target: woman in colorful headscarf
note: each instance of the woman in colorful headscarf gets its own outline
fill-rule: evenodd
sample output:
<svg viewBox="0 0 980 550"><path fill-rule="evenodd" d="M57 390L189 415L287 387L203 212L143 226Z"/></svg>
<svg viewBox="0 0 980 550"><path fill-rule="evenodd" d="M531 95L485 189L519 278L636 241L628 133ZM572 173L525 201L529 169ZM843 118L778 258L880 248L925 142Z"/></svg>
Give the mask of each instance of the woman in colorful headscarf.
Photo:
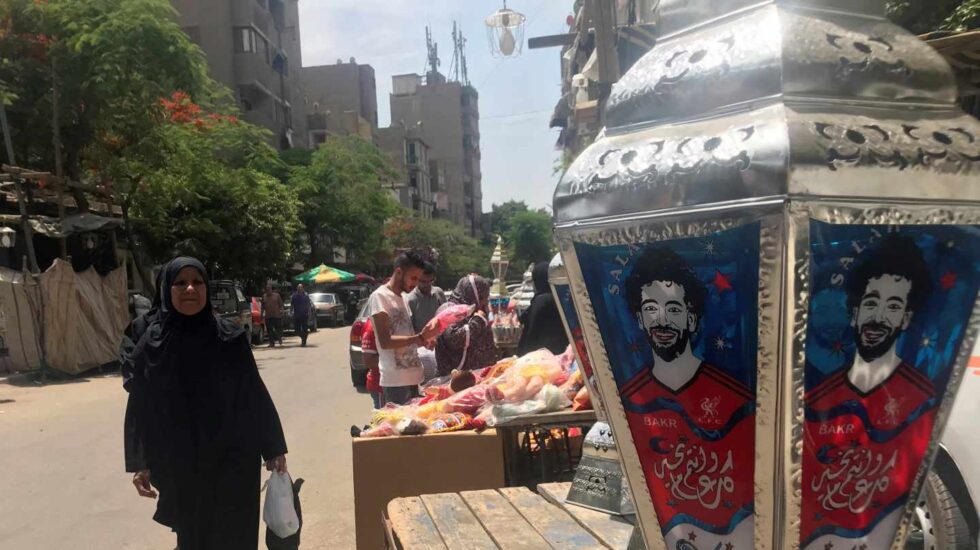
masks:
<svg viewBox="0 0 980 550"><path fill-rule="evenodd" d="M437 339L435 348L439 375L447 375L454 369L463 370L475 370L490 366L495 363L495 350L492 330L488 318L490 281L482 276L471 274L461 279L446 303L439 310L453 304L476 306L475 312L470 316L452 325Z"/></svg>

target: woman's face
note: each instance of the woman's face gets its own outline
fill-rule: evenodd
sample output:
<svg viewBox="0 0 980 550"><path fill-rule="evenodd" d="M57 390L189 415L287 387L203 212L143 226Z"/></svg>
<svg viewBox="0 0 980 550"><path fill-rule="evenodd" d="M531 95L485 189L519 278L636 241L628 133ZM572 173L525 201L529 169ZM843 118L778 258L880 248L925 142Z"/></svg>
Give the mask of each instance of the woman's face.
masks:
<svg viewBox="0 0 980 550"><path fill-rule="evenodd" d="M207 290L204 279L200 272L195 267L184 267L179 271L171 289L172 302L177 312L183 315L192 316L200 312L205 307L207 296Z"/></svg>

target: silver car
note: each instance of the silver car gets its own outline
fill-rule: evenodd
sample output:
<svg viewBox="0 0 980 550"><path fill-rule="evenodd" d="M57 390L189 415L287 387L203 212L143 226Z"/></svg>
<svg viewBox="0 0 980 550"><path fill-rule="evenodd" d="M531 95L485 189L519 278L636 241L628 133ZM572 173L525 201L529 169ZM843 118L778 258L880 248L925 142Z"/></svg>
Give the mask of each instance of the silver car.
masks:
<svg viewBox="0 0 980 550"><path fill-rule="evenodd" d="M323 325L340 326L344 324L346 313L346 306L339 299L335 293L316 292L309 294L315 309L318 325Z"/></svg>
<svg viewBox="0 0 980 550"><path fill-rule="evenodd" d="M980 344L974 350L969 367L966 372L948 421L933 468L927 480L926 486L919 498L911 532L906 545L906 550L976 550L980 525L978 514L977 497L980 490L980 446L977 442L977 430L980 425L980 401L977 397L980 393Z"/></svg>

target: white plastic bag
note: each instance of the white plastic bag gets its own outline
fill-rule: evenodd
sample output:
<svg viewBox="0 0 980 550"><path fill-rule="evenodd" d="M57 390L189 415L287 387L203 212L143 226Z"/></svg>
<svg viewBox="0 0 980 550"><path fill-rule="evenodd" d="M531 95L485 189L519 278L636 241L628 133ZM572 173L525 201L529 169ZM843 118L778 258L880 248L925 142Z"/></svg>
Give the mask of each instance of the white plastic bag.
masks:
<svg viewBox="0 0 980 550"><path fill-rule="evenodd" d="M266 483L266 498L263 511L263 520L271 531L281 538L286 538L296 533L300 529L299 520L294 507L294 501L291 477L286 473L273 472Z"/></svg>

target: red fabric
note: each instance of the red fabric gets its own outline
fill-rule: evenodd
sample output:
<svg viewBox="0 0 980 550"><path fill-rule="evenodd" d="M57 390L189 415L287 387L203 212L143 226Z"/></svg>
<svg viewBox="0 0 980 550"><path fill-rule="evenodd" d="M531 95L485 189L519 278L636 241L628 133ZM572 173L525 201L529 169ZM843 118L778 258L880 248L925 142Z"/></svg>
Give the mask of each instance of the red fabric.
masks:
<svg viewBox="0 0 980 550"><path fill-rule="evenodd" d="M665 531L691 518L723 533L734 527L739 514L751 513L754 501L753 481L755 450L753 446L755 422L752 394L744 385L713 366L702 363L695 377L676 393L662 384L646 369L621 387L623 404L658 517Z"/></svg>
<svg viewBox="0 0 980 550"><path fill-rule="evenodd" d="M890 378L864 395L849 382L846 371L840 371L806 394L806 420L804 431L801 541L808 541L835 528L848 530L862 535L872 530L882 517L907 501L912 483L924 457L934 420L936 395L931 381L906 363L901 363Z"/></svg>
<svg viewBox="0 0 980 550"><path fill-rule="evenodd" d="M375 333L370 317L365 322L361 337L361 344L362 354L378 355ZM378 393L382 391L380 384L380 373L378 367L372 367L368 372L366 382L366 388L369 393Z"/></svg>

